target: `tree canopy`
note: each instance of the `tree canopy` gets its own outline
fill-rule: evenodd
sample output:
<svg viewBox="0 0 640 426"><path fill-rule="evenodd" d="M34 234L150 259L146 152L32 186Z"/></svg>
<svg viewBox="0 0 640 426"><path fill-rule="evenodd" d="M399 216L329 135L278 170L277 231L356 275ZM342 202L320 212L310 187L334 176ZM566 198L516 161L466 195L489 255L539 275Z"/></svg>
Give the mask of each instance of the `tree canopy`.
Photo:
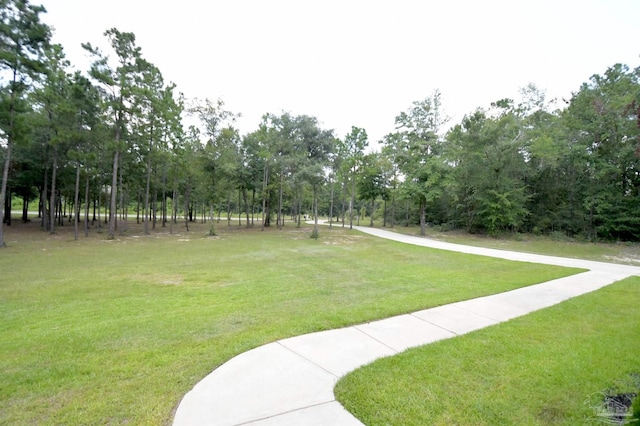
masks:
<svg viewBox="0 0 640 426"><path fill-rule="evenodd" d="M131 211L149 234L157 226L166 227L197 220L212 222L224 215L229 225L234 219L246 226L300 226L302 219L327 215L335 222L352 225L367 215L370 225L419 224L423 233L428 225L492 234L508 232L558 233L588 239L640 241L640 69L617 63L581 84L563 104L548 102L543 91L531 83L523 88L519 99L500 99L467 113L458 123L451 123L445 114L443 97L439 90L410 104L395 117L396 129L379 141L370 141L366 129L355 126L344 137L324 128L318 117L288 112L266 112L255 130L243 135L235 125L239 113L228 111L222 99L184 99L175 83L165 81L161 71L144 56L134 34L111 28L104 32L110 52L104 53L88 40L81 44L94 60L89 70L72 72L62 46L51 44L51 29L39 20L45 9L23 0L0 1L0 156L3 163L0 199L4 214L0 231L0 246L4 246L3 227L11 225L11 199L22 198L24 222L31 201L41 220L43 230L53 233L66 216L78 225L83 217L86 234L93 227L108 226L108 238L126 230Z"/></svg>

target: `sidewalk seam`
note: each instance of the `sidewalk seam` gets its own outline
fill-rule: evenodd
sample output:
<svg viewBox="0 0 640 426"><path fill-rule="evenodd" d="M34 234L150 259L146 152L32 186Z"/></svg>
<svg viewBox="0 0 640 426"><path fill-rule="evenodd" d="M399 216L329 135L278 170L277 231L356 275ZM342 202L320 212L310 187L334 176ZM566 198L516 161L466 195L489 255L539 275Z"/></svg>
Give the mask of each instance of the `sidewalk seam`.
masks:
<svg viewBox="0 0 640 426"><path fill-rule="evenodd" d="M330 371L313 361L303 355L288 347L284 344L283 345L282 340L275 341L278 345L292 353L308 362L318 368L326 372L337 379L339 378L337 375Z"/></svg>
<svg viewBox="0 0 640 426"><path fill-rule="evenodd" d="M239 426L250 425L254 423L283 416L289 414L294 413L298 411L304 410L309 408L318 407L336 402L337 402L334 398L333 400L307 406L294 409L269 416L264 417L246 422L238 423L232 426Z"/></svg>
<svg viewBox="0 0 640 426"><path fill-rule="evenodd" d="M445 331L453 334L455 336L451 336L450 338L459 336L462 335L452 330L450 330L440 325L424 319L419 317L416 315L414 315L418 312L414 312L409 314L411 316L415 318L428 324L432 325ZM430 309L426 309L427 311Z"/></svg>
<svg viewBox="0 0 640 426"><path fill-rule="evenodd" d="M359 328L358 324L351 327L353 328L360 332L369 338L377 342L391 350L395 354L397 354L402 353L401 352L382 341L374 337L367 333L363 330ZM376 321L372 321L366 324L369 324ZM384 319L380 320L378 321L383 321ZM363 323L359 325L364 325Z"/></svg>

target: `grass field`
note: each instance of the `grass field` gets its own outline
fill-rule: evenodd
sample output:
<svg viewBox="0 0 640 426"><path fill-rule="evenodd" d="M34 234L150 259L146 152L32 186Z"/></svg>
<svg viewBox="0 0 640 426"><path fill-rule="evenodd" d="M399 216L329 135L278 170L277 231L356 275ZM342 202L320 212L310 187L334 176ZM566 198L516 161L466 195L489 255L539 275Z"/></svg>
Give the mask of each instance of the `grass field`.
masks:
<svg viewBox="0 0 640 426"><path fill-rule="evenodd" d="M596 244L577 240L558 233L548 236L541 236L529 234L517 234L506 233L497 238L482 234L472 234L459 230L454 230L442 232L433 227L427 227L426 237L453 243L498 249L583 259L633 265L640 265L640 244L624 242L601 242ZM392 228L384 228L388 230L409 235L419 236L420 230L418 226L408 226L397 225Z"/></svg>
<svg viewBox="0 0 640 426"><path fill-rule="evenodd" d="M139 236L140 227L130 222L128 234L113 241L105 241L105 234L92 230L91 238L74 241L70 225L51 236L38 230L36 224L15 224L5 230L9 247L0 251L0 367L3 377L0 383L0 424L165 424L171 421L172 413L183 394L215 367L243 351L280 338L368 321L528 285L577 272L564 268L505 261L401 245L335 227L331 230L323 228L318 242L309 237L311 228L260 231L218 225L218 237L207 237L210 225L194 225L188 233Z"/></svg>

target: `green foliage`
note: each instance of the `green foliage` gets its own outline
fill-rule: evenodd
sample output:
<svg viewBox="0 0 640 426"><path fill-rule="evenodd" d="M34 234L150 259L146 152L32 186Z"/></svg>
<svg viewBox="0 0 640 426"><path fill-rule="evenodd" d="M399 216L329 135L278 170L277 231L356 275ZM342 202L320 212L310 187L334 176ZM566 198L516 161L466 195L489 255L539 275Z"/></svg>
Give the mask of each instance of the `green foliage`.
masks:
<svg viewBox="0 0 640 426"><path fill-rule="evenodd" d="M413 107L395 118L401 132L385 136L383 153L397 165L404 176L403 190L420 210L420 222L449 223L472 232L495 234L505 231L534 230L539 233L561 232L582 238L636 240L640 238L640 222L637 218L640 182L638 147L640 131L640 69L631 70L624 65L613 65L603 76L595 75L571 99L566 109L553 111L544 99L544 94L531 84L523 90L520 104L506 98L494 102L489 109L478 109L464 117L461 123L452 127L443 140L437 138L438 96L414 103Z"/></svg>
<svg viewBox="0 0 640 426"><path fill-rule="evenodd" d="M0 73L5 74L9 77L3 80L0 89L0 129L6 139L6 146L2 150L4 159L3 163L0 192L0 209L4 212L7 190L13 145L24 142L30 128L26 119L26 114L30 111L31 107L24 97L34 85L34 81L47 71L43 61L43 52L51 37L51 29L40 21L40 14L45 12L44 7L31 5L27 0L5 0L0 5ZM6 245L4 238L4 214L0 214L0 249Z"/></svg>
<svg viewBox="0 0 640 426"><path fill-rule="evenodd" d="M358 197L363 200L373 200L384 195L386 192L386 183L384 179L383 171L380 162L379 154L369 154L364 156L362 167L363 170L357 183Z"/></svg>
<svg viewBox="0 0 640 426"><path fill-rule="evenodd" d="M500 232L508 229L517 230L522 224L524 219L528 213L525 207L524 188L518 188L505 192L501 192L497 190L488 190L484 196L477 196L480 206L478 210L478 214L483 226L489 234L494 235Z"/></svg>
<svg viewBox="0 0 640 426"><path fill-rule="evenodd" d="M44 9L23 0L6 0L0 4L0 69L16 78L0 87L0 128L9 137L3 151L2 199L6 197L6 183L11 179L12 192L28 199L44 188L43 176L49 180L47 190L56 189L48 204L62 198L73 200L74 170L81 169L82 179L90 183L89 201L78 197L80 203L96 202L105 187L111 190L109 236L115 238L115 213L140 195L145 217L150 218L152 207L165 204L173 191L185 210L222 208L237 215L260 211L266 227L274 215L281 229L289 212L299 220L303 212L318 209L324 214L348 216L351 225L364 204L373 212L380 197L388 203L384 216L385 225L420 223L423 235L429 223L494 235L504 232L560 233L588 240L640 240L640 71L618 63L581 85L560 109L545 101L545 94L531 83L521 90L520 100L502 99L472 111L445 132L448 119L443 111L442 94L437 90L395 116L395 131L383 137L381 152L365 153L369 144L366 129L353 126L341 141L314 116L266 113L257 130L243 135L234 127L238 114L228 111L222 99L185 101L174 84L165 84L161 71L143 57L134 33L111 28L105 32L111 56L89 43L82 44L93 59L88 80L78 72L71 74L61 46L49 45L51 29L39 21ZM185 110L199 121L203 132L194 127L184 130L181 114Z"/></svg>
<svg viewBox="0 0 640 426"><path fill-rule="evenodd" d="M416 101L409 110L398 115L395 120L399 132L386 138L385 142L388 150L395 158L398 164L398 168L404 175L403 191L412 198L420 207L419 219L421 226L421 235L425 234L427 203L432 204L442 196L445 190L446 181L443 177L449 170L443 166L446 162L442 155L442 144L443 140L440 134L440 128L446 123L447 118L443 116L440 92L436 90L432 96L420 101Z"/></svg>
<svg viewBox="0 0 640 426"><path fill-rule="evenodd" d="M360 128L353 126L350 133L345 136L344 142L342 147L345 158L343 165L348 171L348 178L350 181L350 190L351 206L349 218L350 227L353 226L354 213L358 212L355 204L358 175L362 170L362 163L365 149L368 145L368 136L365 129Z"/></svg>
<svg viewBox="0 0 640 426"><path fill-rule="evenodd" d="M522 227L528 214L527 204L528 198L524 180L526 167L522 133L523 124L518 116L518 110L514 109L509 101L496 102L497 111L491 116L481 110L465 118L462 125L456 126L448 136L446 151L449 162L459 164L454 170L455 178L452 189L456 206L457 221L470 231L483 231L494 234L507 230L517 230Z"/></svg>
<svg viewBox="0 0 640 426"><path fill-rule="evenodd" d="M568 136L575 141L574 145L582 150L580 176L584 181L581 197L583 211L588 221L585 230L595 237L630 239L638 239L640 235L639 224L633 212L638 208L637 194L640 187L638 149L638 142L640 135L640 68L631 71L627 66L617 64L607 70L604 75L594 75L589 82L584 84L571 100L570 104L563 116Z"/></svg>

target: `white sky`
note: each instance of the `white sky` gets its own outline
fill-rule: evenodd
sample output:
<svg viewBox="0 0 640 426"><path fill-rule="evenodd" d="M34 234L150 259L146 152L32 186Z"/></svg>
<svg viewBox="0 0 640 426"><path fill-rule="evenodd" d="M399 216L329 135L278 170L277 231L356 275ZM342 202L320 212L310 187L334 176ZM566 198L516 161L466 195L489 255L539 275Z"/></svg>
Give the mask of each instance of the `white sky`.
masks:
<svg viewBox="0 0 640 426"><path fill-rule="evenodd" d="M437 89L441 91L445 111L455 124L467 113L505 97L516 98L519 89L531 82L547 92L547 97L570 97L592 74L601 74L618 61L636 68L640 63L640 0L386 0L322 0L227 0L30 0L35 4L43 4L49 12L42 19L55 28L54 41L63 45L68 58L76 68L85 71L89 63L80 45L83 41L98 45L105 43L104 30L114 27L134 34L145 58L159 67L167 82L172 81L188 97L223 99L230 110L244 114L237 124L243 134L256 129L264 112L315 115L325 128L333 129L342 138L353 125L367 129L371 145L394 129L394 117Z"/></svg>

